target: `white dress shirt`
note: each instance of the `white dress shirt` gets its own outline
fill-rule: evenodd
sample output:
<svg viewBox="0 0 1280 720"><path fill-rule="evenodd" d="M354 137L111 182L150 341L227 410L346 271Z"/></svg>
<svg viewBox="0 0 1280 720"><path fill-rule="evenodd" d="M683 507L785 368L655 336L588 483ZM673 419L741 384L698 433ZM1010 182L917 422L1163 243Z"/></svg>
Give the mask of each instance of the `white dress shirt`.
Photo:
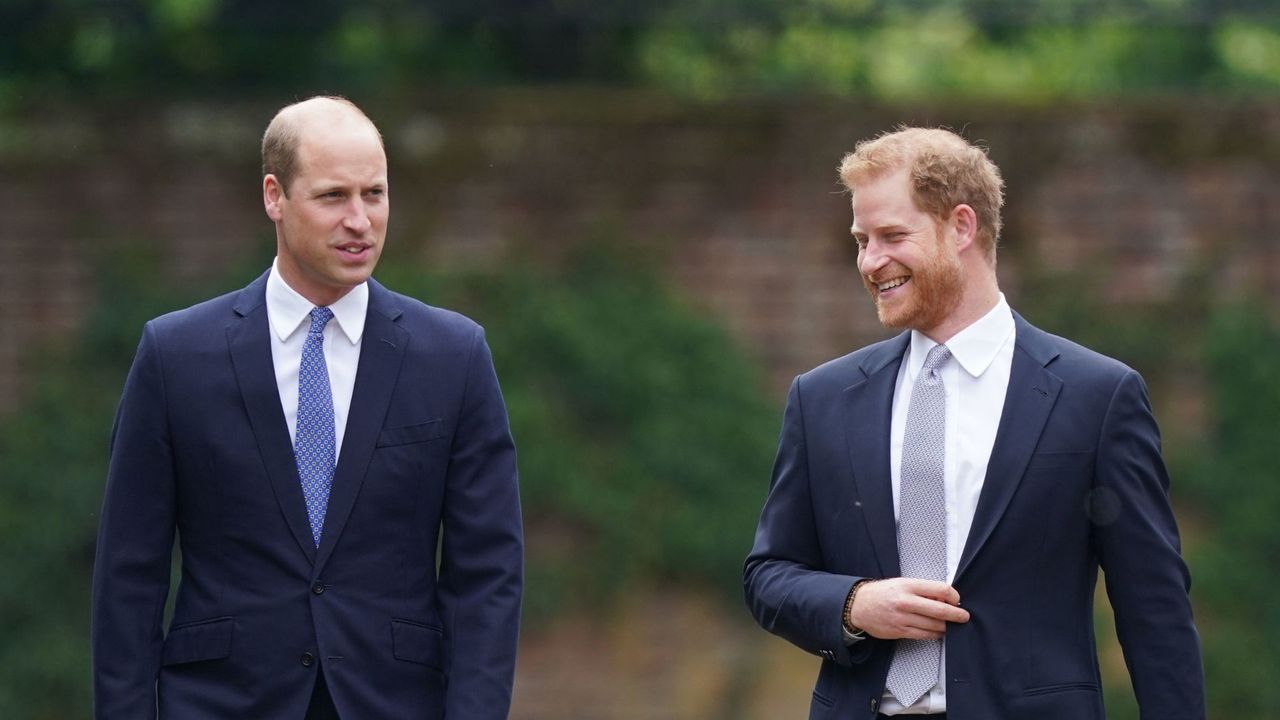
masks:
<svg viewBox="0 0 1280 720"><path fill-rule="evenodd" d="M1009 380L1015 342L1015 326L1011 310L1001 293L996 305L984 316L958 333L945 343L954 357L942 367L941 374L946 397L945 452L944 478L947 528L947 583L953 581L975 513L1001 416ZM930 350L938 344L921 333L912 330L910 345L899 370L892 411L890 443L891 479L895 519L899 510L901 463L907 414L916 379ZM946 712L944 651L938 684L915 704L905 709L887 690L878 711L885 714L926 714Z"/></svg>
<svg viewBox="0 0 1280 720"><path fill-rule="evenodd" d="M291 442L296 442L299 372L302 351L310 325L310 312L315 306L289 286L279 274L277 266L273 261L265 292L270 329L272 356L277 386ZM335 315L323 330L323 347L333 400L335 418L335 462L341 449L350 408L360 351L360 343L365 323L369 292L367 283L361 283L329 307Z"/></svg>

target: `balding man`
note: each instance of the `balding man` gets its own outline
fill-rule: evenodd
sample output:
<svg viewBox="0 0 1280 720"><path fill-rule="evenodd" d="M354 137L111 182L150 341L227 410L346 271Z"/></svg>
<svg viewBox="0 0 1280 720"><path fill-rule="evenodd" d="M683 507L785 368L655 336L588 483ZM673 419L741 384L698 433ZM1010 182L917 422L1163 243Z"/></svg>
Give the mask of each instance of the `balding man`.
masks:
<svg viewBox="0 0 1280 720"><path fill-rule="evenodd" d="M272 267L246 288L147 322L116 416L93 582L93 659L95 717L198 719L440 718L470 720L506 718L510 702L522 584L522 536L513 441L483 329L466 318L391 292L370 278L383 248L389 213L387 164L379 131L356 106L341 98L312 98L279 111L263 137L263 204L276 229L277 254ZM168 633L162 633L175 533L180 542L181 580Z"/></svg>

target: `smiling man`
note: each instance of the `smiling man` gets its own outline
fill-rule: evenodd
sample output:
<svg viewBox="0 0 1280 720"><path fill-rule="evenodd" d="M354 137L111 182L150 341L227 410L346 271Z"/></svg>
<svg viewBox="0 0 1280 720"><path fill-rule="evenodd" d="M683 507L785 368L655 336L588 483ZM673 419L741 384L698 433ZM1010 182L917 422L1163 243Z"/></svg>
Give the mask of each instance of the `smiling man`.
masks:
<svg viewBox="0 0 1280 720"><path fill-rule="evenodd" d="M466 318L393 293L370 278L383 249L390 207L386 157L379 132L363 112L345 99L320 97L286 107L271 121L263 141L263 202L276 231L276 262L247 288L147 322L117 413L93 579L92 644L95 718L208 719L506 718L510 702L522 585L522 535L514 447L488 346L481 328ZM167 634L162 629L175 533L180 542L181 577Z"/></svg>
<svg viewBox="0 0 1280 720"><path fill-rule="evenodd" d="M1092 619L1096 575L1101 568L1143 720L1203 720L1205 714L1200 650L1157 431L1143 382L1132 368L1037 329L1011 310L997 284L996 260L1004 182L984 151L945 129L906 128L863 143L845 158L839 173L851 196L860 275L883 325L907 331L804 373L791 386L773 476L744 575L747 604L762 627L823 658L810 709L810 719L918 716L956 720L1102 720L1104 712Z"/></svg>

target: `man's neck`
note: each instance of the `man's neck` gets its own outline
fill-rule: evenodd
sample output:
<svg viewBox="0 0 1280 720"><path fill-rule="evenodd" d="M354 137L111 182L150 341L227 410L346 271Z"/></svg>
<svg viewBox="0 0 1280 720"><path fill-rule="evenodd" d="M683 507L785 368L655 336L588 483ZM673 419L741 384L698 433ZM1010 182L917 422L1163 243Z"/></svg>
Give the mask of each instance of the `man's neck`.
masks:
<svg viewBox="0 0 1280 720"><path fill-rule="evenodd" d="M1000 292L993 273L989 279L985 278L978 282L971 283L965 286L959 302L954 310L943 321L933 328L919 330L936 343L943 344L962 331L983 317L995 307L999 300Z"/></svg>

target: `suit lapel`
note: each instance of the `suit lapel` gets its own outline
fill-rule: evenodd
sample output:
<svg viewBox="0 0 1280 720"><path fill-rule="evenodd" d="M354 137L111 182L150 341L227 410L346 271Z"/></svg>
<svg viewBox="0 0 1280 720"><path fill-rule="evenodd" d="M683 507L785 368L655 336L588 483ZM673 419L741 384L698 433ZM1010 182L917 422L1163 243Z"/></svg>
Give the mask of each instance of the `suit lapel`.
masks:
<svg viewBox="0 0 1280 720"><path fill-rule="evenodd" d="M989 537L1007 508L1020 483L1062 386L1062 381L1044 367L1058 355L1049 336L1035 328L1015 313L1016 340L1009 382L1002 414L983 485L971 527L955 576L958 580Z"/></svg>
<svg viewBox="0 0 1280 720"><path fill-rule="evenodd" d="M882 577L895 577L900 573L895 513L892 499L889 429L891 425L892 405L898 370L911 334L904 333L882 345L863 362L864 380L844 390L845 432L856 499L849 503L859 507L870 535ZM869 430L884 428L882 432Z"/></svg>
<svg viewBox="0 0 1280 720"><path fill-rule="evenodd" d="M339 460L336 468L316 562L316 573L320 571L330 555L345 526L361 487L396 384L402 359L410 337L395 321L401 313L391 293L370 279L369 303L352 397Z"/></svg>
<svg viewBox="0 0 1280 720"><path fill-rule="evenodd" d="M300 547L310 560L315 561L315 551L298 474L277 386L270 341L270 330L265 301L266 273L240 293L233 310L240 316L227 327L226 332L236 378L272 489L286 522Z"/></svg>

